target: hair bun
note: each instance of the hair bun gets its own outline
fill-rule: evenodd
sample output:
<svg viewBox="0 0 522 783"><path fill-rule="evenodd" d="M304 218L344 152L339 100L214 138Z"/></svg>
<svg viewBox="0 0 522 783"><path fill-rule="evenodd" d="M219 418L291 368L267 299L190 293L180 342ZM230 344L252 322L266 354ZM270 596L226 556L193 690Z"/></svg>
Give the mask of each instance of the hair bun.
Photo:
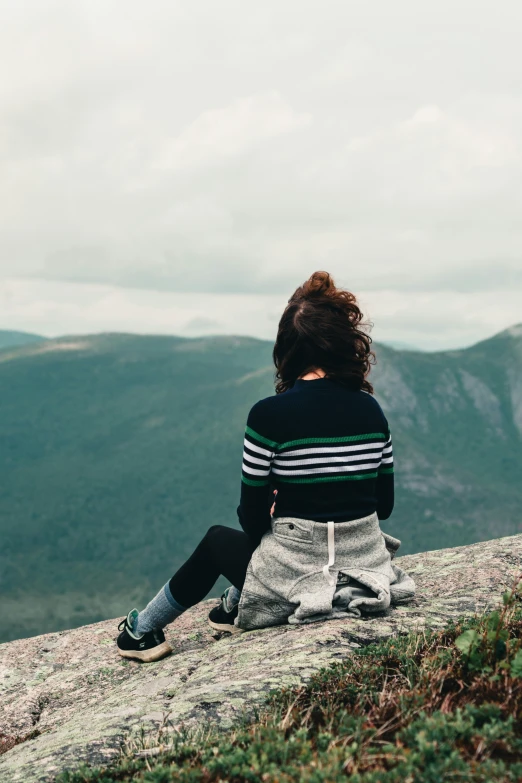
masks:
<svg viewBox="0 0 522 783"><path fill-rule="evenodd" d="M317 271L312 274L310 278L306 281L302 287L302 296L305 298L310 297L314 297L333 293L336 289L334 281L328 272L322 271Z"/></svg>

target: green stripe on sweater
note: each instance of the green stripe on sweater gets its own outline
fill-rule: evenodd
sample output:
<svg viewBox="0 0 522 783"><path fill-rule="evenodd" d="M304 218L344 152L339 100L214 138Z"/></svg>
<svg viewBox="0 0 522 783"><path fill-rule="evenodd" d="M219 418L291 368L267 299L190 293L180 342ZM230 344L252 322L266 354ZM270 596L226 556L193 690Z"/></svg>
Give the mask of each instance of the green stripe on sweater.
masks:
<svg viewBox="0 0 522 783"><path fill-rule="evenodd" d="M349 436L325 438L308 438L295 440L283 443L278 446L280 450L286 449L295 446L311 444L336 444L354 442L358 442L370 439L379 439L386 440L385 434L380 432L372 433Z"/></svg>
<svg viewBox="0 0 522 783"><path fill-rule="evenodd" d="M257 480L248 478L243 475L242 475L241 479L244 484L251 486L266 486L270 483L268 479L263 479Z"/></svg>
<svg viewBox="0 0 522 783"><path fill-rule="evenodd" d="M362 474L339 475L325 476L309 478L305 477L293 478L282 478L277 474L276 483L294 483L305 484L338 481L346 481L357 480L372 479L377 477L377 472Z"/></svg>
<svg viewBox="0 0 522 783"><path fill-rule="evenodd" d="M274 448L278 447L278 443L270 440L261 435L256 432L248 426L246 428L246 433L251 437L259 442Z"/></svg>

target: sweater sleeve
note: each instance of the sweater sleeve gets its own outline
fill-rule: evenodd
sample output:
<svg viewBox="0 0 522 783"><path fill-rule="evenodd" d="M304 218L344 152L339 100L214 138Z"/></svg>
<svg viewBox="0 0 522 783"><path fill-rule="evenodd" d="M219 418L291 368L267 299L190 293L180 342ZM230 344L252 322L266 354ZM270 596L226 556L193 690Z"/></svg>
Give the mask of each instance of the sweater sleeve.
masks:
<svg viewBox="0 0 522 783"><path fill-rule="evenodd" d="M270 476L273 458L278 444L271 436L270 429L270 422L259 403L251 409L248 417L244 442L240 504L237 511L241 526L256 547L259 543L262 537L270 528L271 523L270 508L273 492L270 486Z"/></svg>
<svg viewBox="0 0 522 783"><path fill-rule="evenodd" d="M383 449L381 462L378 469L377 486L377 513L379 520L385 520L389 518L392 512L394 505L394 467L391 435L388 428L387 433L387 439Z"/></svg>

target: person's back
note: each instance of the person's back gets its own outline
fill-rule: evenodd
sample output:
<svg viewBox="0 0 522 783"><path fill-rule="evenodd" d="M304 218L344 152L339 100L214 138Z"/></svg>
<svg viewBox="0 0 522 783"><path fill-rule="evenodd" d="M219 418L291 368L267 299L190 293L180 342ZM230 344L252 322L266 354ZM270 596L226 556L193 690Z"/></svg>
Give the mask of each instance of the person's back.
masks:
<svg viewBox="0 0 522 783"><path fill-rule="evenodd" d="M254 405L248 417L244 446L241 503L238 511L242 525L253 538L260 538L269 526L269 507L273 489L277 490L274 515L324 521L344 522L366 516L376 511L379 519L387 519L393 508L393 462L391 438L387 421L377 401L366 392L349 388L326 377L313 380L296 380L293 386L282 394L267 398Z"/></svg>

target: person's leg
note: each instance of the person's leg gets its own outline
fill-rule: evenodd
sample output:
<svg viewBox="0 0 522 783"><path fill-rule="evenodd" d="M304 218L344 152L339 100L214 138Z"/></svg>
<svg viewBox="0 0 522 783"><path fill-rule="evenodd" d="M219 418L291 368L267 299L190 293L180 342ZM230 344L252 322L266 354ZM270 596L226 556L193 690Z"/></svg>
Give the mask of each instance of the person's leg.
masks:
<svg viewBox="0 0 522 783"><path fill-rule="evenodd" d="M205 598L221 574L235 587L240 591L243 586L247 569L254 550L249 538L244 532L223 526L213 526L208 531L192 555L170 580L169 585L171 593L177 602L187 607L194 605Z"/></svg>
<svg viewBox="0 0 522 783"><path fill-rule="evenodd" d="M253 552L253 547L248 537L244 532L223 526L213 526L208 531L192 555L138 616L134 626L135 634L141 635L169 624L188 608L198 603L208 594L220 575L225 576L239 591L243 587L247 568Z"/></svg>

